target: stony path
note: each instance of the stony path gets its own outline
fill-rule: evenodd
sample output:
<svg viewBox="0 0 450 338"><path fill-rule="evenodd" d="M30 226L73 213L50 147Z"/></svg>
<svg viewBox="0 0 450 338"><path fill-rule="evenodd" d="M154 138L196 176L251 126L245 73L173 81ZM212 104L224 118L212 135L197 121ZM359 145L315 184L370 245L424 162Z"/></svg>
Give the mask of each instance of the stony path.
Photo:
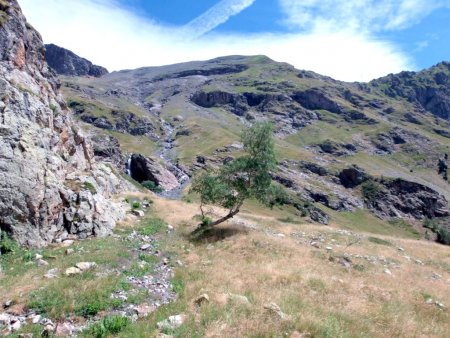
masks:
<svg viewBox="0 0 450 338"><path fill-rule="evenodd" d="M107 311L93 317L82 324L78 323L69 316L65 322L58 322L39 314L31 309L20 314L8 312L8 307L13 304L3 303L4 312L0 311L0 336L8 335L17 331L27 324L33 324L40 325L42 329L42 336L51 336L55 335L58 337L77 336L90 326L108 316L121 316L129 318L131 322L146 317L162 305L170 303L176 299L176 294L173 290L171 282L173 275L173 268L170 264L170 259L158 249L159 241L157 237L153 236L143 235L136 231L132 231L128 236L112 235L118 240L127 241L130 257L121 267L110 271L100 271L97 275L111 274L126 275L126 280L131 287L126 290L117 290L111 294L111 299L120 299L121 307ZM65 276L81 274L88 270L96 271L102 269L94 262L81 262L65 271ZM126 271L132 271L133 264L137 264L141 269L150 264L142 257L149 257L155 262L145 275L131 275ZM139 293L146 295L139 304L134 304L128 300ZM59 278L57 268L47 271L46 278ZM169 225L166 231L168 236L173 232L173 228ZM44 260L38 257L37 263ZM179 260L176 264L182 264ZM70 248L66 250L74 250Z"/></svg>

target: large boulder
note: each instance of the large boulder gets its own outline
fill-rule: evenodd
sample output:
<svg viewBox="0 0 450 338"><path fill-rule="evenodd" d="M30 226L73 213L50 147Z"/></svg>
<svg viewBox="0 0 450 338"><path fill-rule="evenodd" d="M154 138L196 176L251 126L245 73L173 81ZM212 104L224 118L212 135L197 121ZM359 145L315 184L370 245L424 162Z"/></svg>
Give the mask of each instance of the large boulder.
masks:
<svg viewBox="0 0 450 338"><path fill-rule="evenodd" d="M364 171L364 170L355 165L348 168L343 169L339 174L338 176L341 184L346 188L353 188L359 185L368 179L370 177Z"/></svg>

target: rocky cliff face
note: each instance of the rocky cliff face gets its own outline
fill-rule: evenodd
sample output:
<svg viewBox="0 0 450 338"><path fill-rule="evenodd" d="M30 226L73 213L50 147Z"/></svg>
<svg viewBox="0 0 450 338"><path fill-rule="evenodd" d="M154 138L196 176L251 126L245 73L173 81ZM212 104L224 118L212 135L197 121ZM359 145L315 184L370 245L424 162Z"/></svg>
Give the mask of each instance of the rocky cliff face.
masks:
<svg viewBox="0 0 450 338"><path fill-rule="evenodd" d="M45 45L46 51L45 55L48 65L60 75L79 76L88 76L99 77L103 75L108 74L108 70L105 68L100 66L94 65L89 61L64 48L51 44Z"/></svg>
<svg viewBox="0 0 450 338"><path fill-rule="evenodd" d="M65 237L71 234L82 238L92 235L104 235L109 233L121 215L121 208L110 203L108 199L121 188L122 183L109 168L94 163L92 150L89 142L71 120L71 115L58 91L59 83L45 61L45 49L40 36L26 21L16 0L7 0L2 7L2 19L0 26L0 230L11 235L21 244L33 246L40 246Z"/></svg>

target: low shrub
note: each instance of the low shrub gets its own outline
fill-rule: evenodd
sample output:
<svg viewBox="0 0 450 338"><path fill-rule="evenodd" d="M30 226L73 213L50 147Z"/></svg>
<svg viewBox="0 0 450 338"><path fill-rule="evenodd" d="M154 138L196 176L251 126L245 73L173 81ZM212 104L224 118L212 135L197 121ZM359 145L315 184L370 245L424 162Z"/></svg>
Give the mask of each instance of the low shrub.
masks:
<svg viewBox="0 0 450 338"><path fill-rule="evenodd" d="M160 193L164 190L154 182L152 181L144 181L140 184L151 191L156 193Z"/></svg>
<svg viewBox="0 0 450 338"><path fill-rule="evenodd" d="M121 316L109 316L104 318L99 322L98 322L93 325L85 332L86 336L89 336L97 338L101 338L106 337L111 335L115 335L119 333L131 324L129 318Z"/></svg>

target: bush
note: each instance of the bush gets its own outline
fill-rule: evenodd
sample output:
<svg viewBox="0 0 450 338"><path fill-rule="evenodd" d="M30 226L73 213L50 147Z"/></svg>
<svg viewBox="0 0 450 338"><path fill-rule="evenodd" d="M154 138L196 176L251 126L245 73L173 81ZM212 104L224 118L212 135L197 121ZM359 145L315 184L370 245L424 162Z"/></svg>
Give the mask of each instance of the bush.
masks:
<svg viewBox="0 0 450 338"><path fill-rule="evenodd" d="M92 183L88 182L84 182L83 184L83 188L86 190L90 191L92 194L96 194L97 192L97 191L95 187Z"/></svg>
<svg viewBox="0 0 450 338"><path fill-rule="evenodd" d="M99 322L91 326L87 331L87 335L97 338L101 338L106 337L110 335L115 335L119 333L126 328L130 324L130 320L126 317L118 316L110 316L104 318Z"/></svg>
<svg viewBox="0 0 450 338"><path fill-rule="evenodd" d="M7 254L16 251L18 248L18 246L16 242L8 236L8 234L0 232L0 253L3 254Z"/></svg>
<svg viewBox="0 0 450 338"><path fill-rule="evenodd" d="M140 202L136 201L133 201L131 206L132 206L133 209L139 209L141 205Z"/></svg>
<svg viewBox="0 0 450 338"><path fill-rule="evenodd" d="M440 244L450 245L450 231L447 225L448 223L448 219L446 218L438 219L440 218L435 218L431 219L429 218L425 218L423 225L424 227L429 229L437 235L437 239L436 237L437 242L442 243Z"/></svg>
<svg viewBox="0 0 450 338"><path fill-rule="evenodd" d="M367 202L372 203L373 203L378 200L381 196L383 188L380 184L371 179L368 180L362 184L362 193Z"/></svg>
<svg viewBox="0 0 450 338"><path fill-rule="evenodd" d="M440 226L437 230L436 232L437 234L437 241L442 244L449 245L450 245L450 233L449 229L444 226Z"/></svg>
<svg viewBox="0 0 450 338"><path fill-rule="evenodd" d="M140 184L151 191L156 193L160 193L164 190L154 182L152 181L144 181Z"/></svg>

